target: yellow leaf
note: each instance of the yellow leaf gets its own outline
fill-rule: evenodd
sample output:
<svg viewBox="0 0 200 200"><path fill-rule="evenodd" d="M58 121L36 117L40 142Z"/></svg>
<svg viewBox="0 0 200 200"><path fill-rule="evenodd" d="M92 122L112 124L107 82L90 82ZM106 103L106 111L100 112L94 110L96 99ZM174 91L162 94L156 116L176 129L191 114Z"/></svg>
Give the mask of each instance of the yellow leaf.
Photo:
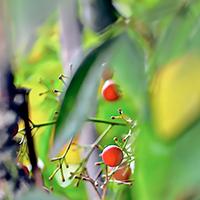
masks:
<svg viewBox="0 0 200 200"><path fill-rule="evenodd" d="M76 144L78 139L74 139L72 144L71 145L65 158L67 163L70 164L79 164L81 160L80 153L81 155L81 150L79 146ZM68 144L66 144L63 148L59 154L60 156L64 154L65 151L68 146Z"/></svg>
<svg viewBox="0 0 200 200"><path fill-rule="evenodd" d="M188 54L178 59L173 61L164 67L158 72L153 80L151 87L151 102L154 120L156 129L158 133L162 138L169 139L176 137L182 131L198 117L200 113L200 59L198 55L194 54Z"/></svg>

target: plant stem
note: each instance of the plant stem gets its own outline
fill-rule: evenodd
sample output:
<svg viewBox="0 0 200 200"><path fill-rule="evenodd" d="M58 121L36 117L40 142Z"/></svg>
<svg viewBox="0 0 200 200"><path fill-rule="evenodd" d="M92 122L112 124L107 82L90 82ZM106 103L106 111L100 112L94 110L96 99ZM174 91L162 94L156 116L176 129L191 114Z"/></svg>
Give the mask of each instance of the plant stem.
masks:
<svg viewBox="0 0 200 200"><path fill-rule="evenodd" d="M106 173L105 182L103 186L103 189L102 198L100 199L105 200L107 188L107 184L108 184L110 178L108 176L108 168L106 165Z"/></svg>
<svg viewBox="0 0 200 200"><path fill-rule="evenodd" d="M91 122L98 123L109 124L115 126L127 126L127 123L117 122L110 121L101 119L93 118L89 118L87 119L86 120L86 121ZM32 126L31 129L31 130L35 128L39 128L41 127L48 126L56 124L56 121L47 122L38 124L34 124L33 122L29 120L30 121ZM21 129L21 130L18 131L21 132L25 131L25 129Z"/></svg>
<svg viewBox="0 0 200 200"><path fill-rule="evenodd" d="M57 160L61 160L65 158L72 144L74 137L72 137L63 155L58 157L52 158L51 160L52 162ZM64 162L62 161L61 161L62 163Z"/></svg>
<svg viewBox="0 0 200 200"><path fill-rule="evenodd" d="M97 194L99 198L100 200L101 198L101 196L98 190L98 187L96 187L95 182L97 180L93 180L89 175L87 169L85 170L87 177L85 177L86 179L85 180L89 181L93 187Z"/></svg>
<svg viewBox="0 0 200 200"><path fill-rule="evenodd" d="M41 127L48 126L56 124L56 121L52 121L50 122L42 123L38 124L34 124L32 121L31 124L32 125L31 130L33 130L35 128L40 128ZM21 132L25 131L25 128L22 129L17 132ZM30 121L29 120L29 122L30 122Z"/></svg>
<svg viewBox="0 0 200 200"><path fill-rule="evenodd" d="M51 121L53 122L48 122L39 124L35 124L34 123L33 128L36 128L37 126L37 128L45 126L47 126L56 124L56 121Z"/></svg>
<svg viewBox="0 0 200 200"><path fill-rule="evenodd" d="M105 120L94 118L88 118L86 121L97 123L101 123L113 125L114 127L114 125L123 126L127 126L127 123L117 122L116 122Z"/></svg>
<svg viewBox="0 0 200 200"><path fill-rule="evenodd" d="M111 129L113 126L111 123L107 128L106 130L105 128L105 130L96 140L92 145L92 149L88 152L88 154L86 158L88 159L91 154L92 153L94 149L105 136Z"/></svg>
<svg viewBox="0 0 200 200"><path fill-rule="evenodd" d="M91 145L92 147L89 151L86 156L82 161L79 166L73 174L76 174L82 167L84 168L89 158L94 150L94 149L98 144L106 135L111 129L111 128L114 126L110 124L101 135L97 138L95 142Z"/></svg>

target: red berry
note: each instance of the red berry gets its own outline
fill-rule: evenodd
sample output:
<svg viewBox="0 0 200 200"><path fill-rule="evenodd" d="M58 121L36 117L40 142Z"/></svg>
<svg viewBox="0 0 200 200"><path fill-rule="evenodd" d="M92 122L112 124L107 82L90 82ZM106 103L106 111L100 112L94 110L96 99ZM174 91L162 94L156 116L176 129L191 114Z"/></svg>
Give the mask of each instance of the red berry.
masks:
<svg viewBox="0 0 200 200"><path fill-rule="evenodd" d="M122 162L123 158L123 153L121 149L118 146L114 145L110 145L108 146L103 150L102 155L102 159L105 164L111 167L115 167L119 165Z"/></svg>
<svg viewBox="0 0 200 200"><path fill-rule="evenodd" d="M130 166L126 165L123 165L120 167L119 168L116 172L115 171L112 177L116 180L121 181L128 181L131 175L131 170Z"/></svg>
<svg viewBox="0 0 200 200"><path fill-rule="evenodd" d="M117 86L114 82L113 80L109 80L105 81L105 82L102 89L102 96L103 96L105 100L110 101L115 101L119 99L120 97L120 96Z"/></svg>

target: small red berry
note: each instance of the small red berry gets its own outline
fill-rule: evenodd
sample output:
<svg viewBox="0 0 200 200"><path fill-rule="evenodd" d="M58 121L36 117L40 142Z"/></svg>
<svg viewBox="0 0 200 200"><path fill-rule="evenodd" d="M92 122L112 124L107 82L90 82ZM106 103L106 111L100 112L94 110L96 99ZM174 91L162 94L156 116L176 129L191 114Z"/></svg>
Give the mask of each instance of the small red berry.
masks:
<svg viewBox="0 0 200 200"><path fill-rule="evenodd" d="M130 166L126 165L123 165L120 167L119 168L116 172L115 171L112 177L116 180L121 181L128 181L131 175L131 170Z"/></svg>
<svg viewBox="0 0 200 200"><path fill-rule="evenodd" d="M111 167L115 167L119 165L122 162L123 158L123 153L121 149L118 146L114 145L110 145L108 146L103 150L102 155L102 159L105 164Z"/></svg>
<svg viewBox="0 0 200 200"><path fill-rule="evenodd" d="M117 86L114 82L113 80L109 80L105 81L105 82L102 88L102 96L103 96L105 100L110 101L115 101L119 99L120 97L120 96Z"/></svg>

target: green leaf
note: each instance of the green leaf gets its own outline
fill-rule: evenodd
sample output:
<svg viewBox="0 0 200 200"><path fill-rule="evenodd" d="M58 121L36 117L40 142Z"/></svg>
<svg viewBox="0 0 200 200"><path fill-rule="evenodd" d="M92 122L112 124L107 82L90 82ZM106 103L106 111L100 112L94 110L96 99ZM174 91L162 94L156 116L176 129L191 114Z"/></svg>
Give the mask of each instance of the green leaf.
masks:
<svg viewBox="0 0 200 200"><path fill-rule="evenodd" d="M170 170L171 177L168 181L168 187L170 191L171 191L169 195L169 199L177 199L177 197L185 199L190 197L192 199L199 199L200 195L200 193L198 189L196 189L200 187L200 177L199 173L200 163L199 157L200 151L199 143L200 137L199 133L200 129L200 118L193 123L192 123L190 127L185 130L180 138L173 144L172 151L172 160Z"/></svg>
<svg viewBox="0 0 200 200"><path fill-rule="evenodd" d="M124 200L128 200L133 199L133 197L131 191L131 186L128 186L124 184L119 184L110 182L108 186L108 191L111 191L108 194L107 199L112 200L119 200L123 199Z"/></svg>
<svg viewBox="0 0 200 200"><path fill-rule="evenodd" d="M122 91L122 94L125 101L126 98L127 103L129 102L132 107L134 112L132 117L133 117L140 112L142 112L144 106L146 90L146 86L145 63L145 59L143 50L141 48L134 37L132 37L132 32L128 32L128 34L123 37L120 38L117 43L116 46L113 50L113 54L116 55L112 58L111 62L111 66L113 67L115 74L115 76L117 83Z"/></svg>
<svg viewBox="0 0 200 200"><path fill-rule="evenodd" d="M163 66L171 60L180 56L194 48L195 44L199 39L198 40L193 37L197 34L196 33L195 31L198 25L197 21L198 17L193 14L191 14L191 10L188 6L185 10L177 14L173 17L172 18L167 28L162 34L159 40L155 50L153 59L151 65L149 69L151 74L155 69L162 67Z"/></svg>
<svg viewBox="0 0 200 200"><path fill-rule="evenodd" d="M132 104L134 108L139 107L138 111L142 109L142 100L144 99L145 87L144 61L144 57L143 53L136 43L126 34L122 34L117 37L113 39L107 41L103 44L90 53L83 61L80 65L71 82L65 94L58 119L56 130L54 149L53 147L54 156L60 149L65 143L69 138L76 134L78 130L86 118L89 112L90 114L93 108L93 112L96 106L97 90L99 83L101 73L102 69L102 64L105 63L114 68L116 75L117 80L119 80L119 85L122 84L123 86L124 95L128 94L130 96Z"/></svg>
<svg viewBox="0 0 200 200"><path fill-rule="evenodd" d="M151 125L151 120L149 119L145 122L139 122L143 124L140 128L141 131L137 139L136 159L135 178L135 182L136 182L135 186L132 190L135 196L135 199L150 200L160 200L160 199L164 200L165 195L164 191L166 187L166 181L170 176L169 171L168 171L171 161L171 150L172 152L171 146L162 142L156 137L153 129Z"/></svg>
<svg viewBox="0 0 200 200"><path fill-rule="evenodd" d="M140 134L137 141L136 162L136 170L135 172L136 182L135 186L133 190L136 199L149 200L158 200L163 199L163 200L186 199L198 199L200 193L198 189L200 185L200 177L199 173L200 163L199 159L198 159L200 151L199 143L200 137L199 133L200 127L200 121L198 120L191 125L189 129L185 130L181 137L174 141L170 143L166 143L160 140L156 137L153 129L150 124L150 119L148 123L147 121L142 128L142 134Z"/></svg>
<svg viewBox="0 0 200 200"><path fill-rule="evenodd" d="M146 13L144 15L145 20L150 21L159 20L163 20L164 17L172 15L177 11L181 4L181 0L173 1L174 0L169 0L167 1L157 1L152 7L152 8L148 10L146 8Z"/></svg>
<svg viewBox="0 0 200 200"><path fill-rule="evenodd" d="M122 96L118 101L114 102L109 102L104 100L100 94L99 97L97 114L97 118L106 119L110 119L110 117L114 115L118 115L117 109L121 108L124 113L133 119L139 119L143 113L144 104L145 104L146 85L145 64L144 54L137 42L136 39L131 37L127 34L120 38L116 43L112 53L116 56L113 56L108 66L113 68L114 73L113 80L117 83L119 87L122 92ZM122 127L118 126L113 128L103 141L108 142L108 141L113 142L113 137L118 136L120 137L122 134L128 132L127 127ZM97 129L100 134L106 127L102 124L97 124Z"/></svg>
<svg viewBox="0 0 200 200"><path fill-rule="evenodd" d="M107 61L110 56L111 56L109 52L111 50L110 47L117 39L116 37L115 39L111 39L107 41L89 53L86 57L80 64L67 89L62 103L59 115L56 126L55 141L52 152L55 156L64 144L73 136L75 135L82 124L86 118L89 112L95 111L96 103L96 94L99 83L100 77L102 70L102 64Z"/></svg>
<svg viewBox="0 0 200 200"><path fill-rule="evenodd" d="M181 60L159 71L159 77L154 83L151 89L150 98L151 108L147 108L146 113L149 113L149 117L140 122L141 126L141 132L137 138L136 167L136 199L149 200L156 200L193 199L199 196L200 194L197 189L200 185L200 177L198 171L200 164L198 157L200 150L199 143L199 139L200 122L199 118L200 114L199 109L199 85L198 83L199 57L192 54L188 56L186 54ZM170 137L165 137L165 130L157 128L163 124L165 124L165 128L169 130L167 134L171 133ZM154 119L156 112L158 121ZM153 104L153 97L157 100ZM160 76L164 73L167 76ZM193 100L195 99L197 103L195 104ZM171 122L174 125L172 129ZM163 113L163 107L165 110Z"/></svg>

